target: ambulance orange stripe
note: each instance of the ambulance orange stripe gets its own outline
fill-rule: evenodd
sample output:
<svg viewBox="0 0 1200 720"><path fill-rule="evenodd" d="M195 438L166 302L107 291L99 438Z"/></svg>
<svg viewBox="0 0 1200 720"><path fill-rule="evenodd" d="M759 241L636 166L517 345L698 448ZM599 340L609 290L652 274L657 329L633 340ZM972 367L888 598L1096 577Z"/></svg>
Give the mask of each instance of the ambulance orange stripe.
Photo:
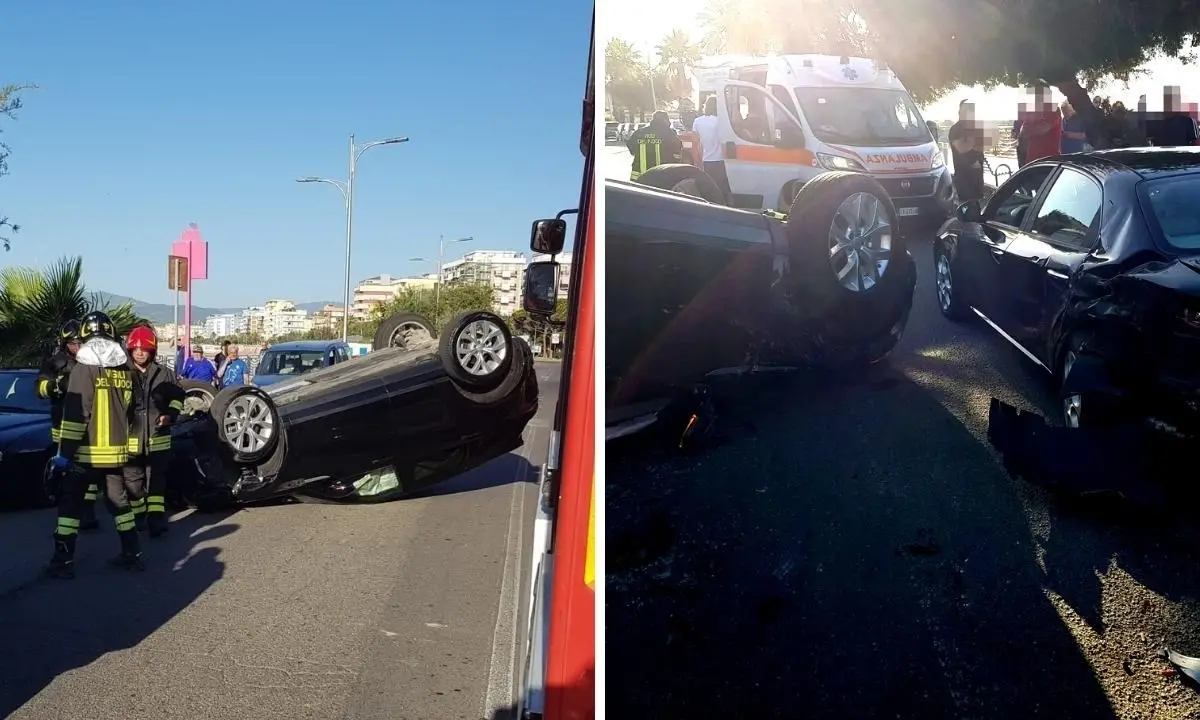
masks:
<svg viewBox="0 0 1200 720"><path fill-rule="evenodd" d="M735 148L735 155L726 159L752 162L814 166L815 162L815 155L810 151L802 148L788 149L754 145L745 145L737 144Z"/></svg>

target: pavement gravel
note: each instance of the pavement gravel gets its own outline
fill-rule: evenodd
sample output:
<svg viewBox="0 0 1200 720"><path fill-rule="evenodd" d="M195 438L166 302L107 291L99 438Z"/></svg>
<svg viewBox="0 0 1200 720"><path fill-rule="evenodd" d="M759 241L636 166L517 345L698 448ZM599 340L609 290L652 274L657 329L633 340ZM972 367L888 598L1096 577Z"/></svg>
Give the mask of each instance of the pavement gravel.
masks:
<svg viewBox="0 0 1200 720"><path fill-rule="evenodd" d="M722 439L702 454L680 456L650 435L606 448L606 675L608 712L615 717L958 718L1200 718L1200 696L1154 656L1164 642L1187 654L1200 655L1200 589L1194 528L1117 503L1063 499L1007 476L985 440L988 404L992 397L1047 415L1053 409L1046 380L1012 348L981 325L953 325L936 310L929 241L912 243L920 274L907 334L889 359L857 377L774 373L716 383Z"/></svg>
<svg viewBox="0 0 1200 720"><path fill-rule="evenodd" d="M330 718L508 718L516 676L512 660L523 640L523 603L528 591L528 561L523 556L536 502L536 466L544 462L558 382L559 363L537 363L542 402L519 450L407 500L368 506L285 504L250 508L226 514L185 513L174 517L170 535L148 546L145 574L113 574L102 566L118 545L112 529L82 536L75 581L38 580L39 567L48 559L53 515L48 511L0 514L0 717L28 720L93 717L216 720Z"/></svg>

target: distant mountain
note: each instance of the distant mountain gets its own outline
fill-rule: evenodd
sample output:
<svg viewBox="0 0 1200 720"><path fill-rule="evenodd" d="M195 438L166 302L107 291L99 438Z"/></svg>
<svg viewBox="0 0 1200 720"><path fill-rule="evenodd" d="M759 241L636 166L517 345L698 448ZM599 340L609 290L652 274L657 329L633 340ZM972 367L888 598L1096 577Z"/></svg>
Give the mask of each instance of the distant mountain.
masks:
<svg viewBox="0 0 1200 720"><path fill-rule="evenodd" d="M100 291L106 302L113 305L132 303L134 307L134 312L155 324L164 324L174 322L174 304L148 303L125 296ZM245 308L212 308L193 306L192 311L193 324L199 324L212 315L235 314L242 312ZM311 313L320 310L325 304L341 304L330 301L320 302L297 303L297 308ZM180 320L182 323L183 308L181 304L180 309Z"/></svg>

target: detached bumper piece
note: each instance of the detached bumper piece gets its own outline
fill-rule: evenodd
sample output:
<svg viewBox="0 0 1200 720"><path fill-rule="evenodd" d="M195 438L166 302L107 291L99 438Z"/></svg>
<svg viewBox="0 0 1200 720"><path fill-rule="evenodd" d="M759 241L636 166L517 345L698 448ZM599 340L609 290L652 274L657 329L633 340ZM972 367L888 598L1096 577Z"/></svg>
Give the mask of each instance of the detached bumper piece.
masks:
<svg viewBox="0 0 1200 720"><path fill-rule="evenodd" d="M1116 494L1131 502L1155 508L1165 508L1168 502L1165 480L1169 478L1172 466L1181 468L1184 461L1183 448L1174 441L1139 425L1133 424L1101 429L1077 429L1051 426L1039 415L1022 411L993 397L989 411L988 440L1002 457L1005 469L1012 476L1057 492L1076 495Z"/></svg>

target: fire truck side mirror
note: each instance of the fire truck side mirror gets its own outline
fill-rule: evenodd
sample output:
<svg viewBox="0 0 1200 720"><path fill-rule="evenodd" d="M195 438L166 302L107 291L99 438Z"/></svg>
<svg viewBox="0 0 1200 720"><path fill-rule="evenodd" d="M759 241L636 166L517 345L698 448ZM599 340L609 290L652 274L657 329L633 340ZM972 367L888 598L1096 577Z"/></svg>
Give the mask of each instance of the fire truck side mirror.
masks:
<svg viewBox="0 0 1200 720"><path fill-rule="evenodd" d="M524 282L522 304L525 311L533 315L552 315L556 307L557 295L559 280L559 263L552 261L531 262L526 268Z"/></svg>
<svg viewBox="0 0 1200 720"><path fill-rule="evenodd" d="M555 255L562 251L565 243L566 223L562 218L536 220L533 224L531 235L530 247L536 253Z"/></svg>

